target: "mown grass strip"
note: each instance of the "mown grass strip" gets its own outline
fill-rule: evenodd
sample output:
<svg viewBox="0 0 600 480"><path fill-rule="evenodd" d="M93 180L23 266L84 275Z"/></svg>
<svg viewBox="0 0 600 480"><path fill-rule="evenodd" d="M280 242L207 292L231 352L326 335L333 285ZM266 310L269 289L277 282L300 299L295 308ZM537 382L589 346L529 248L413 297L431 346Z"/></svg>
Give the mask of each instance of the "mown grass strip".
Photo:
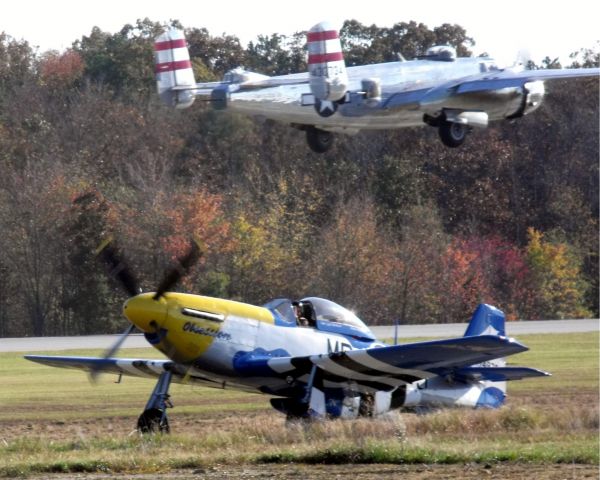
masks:
<svg viewBox="0 0 600 480"><path fill-rule="evenodd" d="M472 463L578 464L599 465L597 436L594 432L565 438L561 441L540 438L517 440L506 434L479 440L440 438L436 443L427 438L377 440L372 435L368 438L345 436L341 441L319 434L309 442L298 438L294 441L284 442L283 447L266 439L254 438L254 443L249 443L251 432L245 431L222 434L218 441L203 442L193 435L153 436L138 436L54 442L45 442L41 439L22 439L0 447L0 476L6 478L37 474L66 473L158 473L181 469L204 468L220 464L262 464L267 463L284 464L395 464L399 465L432 464L450 465Z"/></svg>
<svg viewBox="0 0 600 480"><path fill-rule="evenodd" d="M511 462L545 464L568 463L597 465L599 461L597 445L588 445L584 447L580 445L569 448L544 444L533 448L525 448L521 445L505 449L492 449L485 451L474 452L467 450L462 451L405 446L395 446L384 443L377 443L363 447L358 447L350 445L339 445L319 451L301 452L289 449L261 455L254 460L258 463L291 463L314 464L441 464L485 463Z"/></svg>

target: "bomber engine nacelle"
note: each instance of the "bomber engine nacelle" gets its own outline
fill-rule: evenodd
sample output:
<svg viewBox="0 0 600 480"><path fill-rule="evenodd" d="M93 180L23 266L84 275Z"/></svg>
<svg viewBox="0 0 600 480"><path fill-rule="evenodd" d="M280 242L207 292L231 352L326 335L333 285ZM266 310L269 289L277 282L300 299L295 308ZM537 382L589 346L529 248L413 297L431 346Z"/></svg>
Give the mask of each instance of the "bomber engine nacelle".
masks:
<svg viewBox="0 0 600 480"><path fill-rule="evenodd" d="M536 110L541 104L545 93L545 89L543 81L535 81L531 82L528 82L523 85L522 92L522 98L520 106L514 113L507 117L508 119L518 118L528 114Z"/></svg>
<svg viewBox="0 0 600 480"><path fill-rule="evenodd" d="M185 38L182 31L175 29L170 29L155 39L155 69L158 95L165 104L181 109L190 107L194 101L194 96L191 90L196 84Z"/></svg>
<svg viewBox="0 0 600 480"><path fill-rule="evenodd" d="M348 89L349 82L338 32L329 22L321 22L310 29L307 35L308 59L308 66L311 92L317 100L334 102L343 99Z"/></svg>

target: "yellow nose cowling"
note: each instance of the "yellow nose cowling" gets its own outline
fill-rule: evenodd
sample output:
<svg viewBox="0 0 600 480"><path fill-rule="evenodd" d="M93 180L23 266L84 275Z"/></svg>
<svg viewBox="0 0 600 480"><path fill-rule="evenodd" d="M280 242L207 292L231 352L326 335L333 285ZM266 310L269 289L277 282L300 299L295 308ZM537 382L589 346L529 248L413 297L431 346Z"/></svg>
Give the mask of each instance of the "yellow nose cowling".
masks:
<svg viewBox="0 0 600 480"><path fill-rule="evenodd" d="M163 323L167 316L167 303L163 296L157 300L153 299L153 293L144 293L131 298L125 302L123 309L123 314L139 329L143 332L155 332Z"/></svg>

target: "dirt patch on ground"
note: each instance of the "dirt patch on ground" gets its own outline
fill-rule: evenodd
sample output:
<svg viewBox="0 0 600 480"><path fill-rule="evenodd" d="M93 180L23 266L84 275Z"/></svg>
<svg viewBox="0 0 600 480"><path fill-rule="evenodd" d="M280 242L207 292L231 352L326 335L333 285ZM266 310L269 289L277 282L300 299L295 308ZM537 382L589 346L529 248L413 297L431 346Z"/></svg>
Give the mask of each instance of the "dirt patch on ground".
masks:
<svg viewBox="0 0 600 480"><path fill-rule="evenodd" d="M176 471L165 474L160 474L160 478L170 480L197 479L296 479L300 480L325 479L331 480L335 479L372 480L384 478L409 480L454 480L458 478L469 480L504 480L508 478L512 480L534 480L597 479L600 473L598 466L584 465L552 465L506 464L482 465L477 464L457 465L414 465L404 466L379 464L375 465L315 465L289 464L287 465L259 465L217 466L205 469ZM54 480L104 480L116 477L109 474L74 474L72 475L52 475ZM141 475L121 475L117 477L122 480L148 480L157 478L157 474Z"/></svg>
<svg viewBox="0 0 600 480"><path fill-rule="evenodd" d="M137 434L136 428L137 416L111 416L94 418L61 420L47 420L25 421L17 419L13 420L5 420L1 422L0 440L10 441L23 438L42 438L46 441L68 441L84 439L104 438L116 435L120 437ZM221 412L215 411L201 417L196 414L180 413L169 416L172 431L177 434L186 435L195 435L199 432L217 430L225 432L233 430L237 427L235 420L236 416L228 412ZM270 410L260 410L242 413L245 419L263 416L267 412L281 417L281 425L285 423L284 416Z"/></svg>

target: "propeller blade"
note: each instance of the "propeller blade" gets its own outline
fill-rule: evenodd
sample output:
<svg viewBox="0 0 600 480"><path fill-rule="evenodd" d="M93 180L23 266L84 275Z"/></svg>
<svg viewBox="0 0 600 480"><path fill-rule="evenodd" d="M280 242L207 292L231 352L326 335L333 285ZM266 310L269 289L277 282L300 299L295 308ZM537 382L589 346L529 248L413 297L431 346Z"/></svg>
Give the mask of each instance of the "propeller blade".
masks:
<svg viewBox="0 0 600 480"><path fill-rule="evenodd" d="M131 332L136 328L132 323L119 337L115 343L102 355L102 359L105 360L112 357L120 348ZM90 378L94 383L97 379L98 375L102 372L103 368L100 364L90 372Z"/></svg>
<svg viewBox="0 0 600 480"><path fill-rule="evenodd" d="M112 243L112 238L108 238L96 249L95 253L107 266L109 270L108 274L112 278L117 280L122 287L130 296L135 296L142 292L141 291L137 280L131 272L126 263L119 256L117 249Z"/></svg>
<svg viewBox="0 0 600 480"><path fill-rule="evenodd" d="M166 274L162 281L159 285L153 299L156 300L160 299L163 295L179 282L181 278L188 274L190 270L197 262L203 254L204 252L199 241L195 239L192 239L190 248L186 254L178 259L175 264Z"/></svg>

